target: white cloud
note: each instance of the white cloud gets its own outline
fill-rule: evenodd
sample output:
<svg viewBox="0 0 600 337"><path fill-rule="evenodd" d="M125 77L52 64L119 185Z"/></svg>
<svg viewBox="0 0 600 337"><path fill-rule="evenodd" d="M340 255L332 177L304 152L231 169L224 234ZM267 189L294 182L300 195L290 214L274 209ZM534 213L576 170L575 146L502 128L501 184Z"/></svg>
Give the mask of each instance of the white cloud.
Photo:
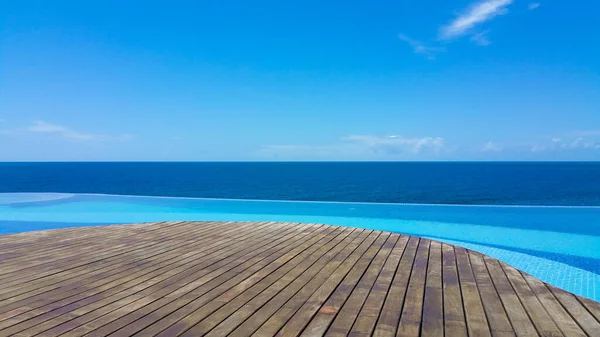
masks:
<svg viewBox="0 0 600 337"><path fill-rule="evenodd" d="M502 151L503 148L501 146L490 141L483 146L481 150L484 152L497 152Z"/></svg>
<svg viewBox="0 0 600 337"><path fill-rule="evenodd" d="M565 148L566 146L566 145L562 139L556 137L551 139L551 143L550 148L555 148L553 149L560 148Z"/></svg>
<svg viewBox="0 0 600 337"><path fill-rule="evenodd" d="M533 145L531 149L531 152L538 152L546 150L546 147L542 145L536 145L538 144L534 145Z"/></svg>
<svg viewBox="0 0 600 337"><path fill-rule="evenodd" d="M420 153L426 151L432 151L436 152L444 147L444 139L442 138L425 137L421 138L409 138L395 135L389 136L356 135L351 135L343 138L343 140L352 142L359 144L377 152L395 153L408 151L414 153Z"/></svg>
<svg viewBox="0 0 600 337"><path fill-rule="evenodd" d="M274 156L299 157L309 157L344 158L363 158L367 157L378 158L398 158L404 155L410 156L432 154L438 154L445 146L443 138L430 137L414 138L406 137L395 135L385 136L363 135L351 135L342 138L336 144L320 145L268 145L261 148L260 153L264 155Z"/></svg>
<svg viewBox="0 0 600 337"><path fill-rule="evenodd" d="M39 121L34 121L28 128L27 126L27 131L31 132L44 133L64 133L68 132L68 129L64 127L59 125L53 124L38 120Z"/></svg>
<svg viewBox="0 0 600 337"><path fill-rule="evenodd" d="M514 2L514 0L480 0L477 2L472 3L452 20L439 28L438 37L438 42L442 41L447 43L464 36L470 36L470 41L480 46L487 46L491 44L490 40L488 36L490 30L482 30L475 28L498 16L508 13L508 6ZM431 60L435 59L436 54L447 51L444 47L436 46L431 46L403 34L398 34L398 38L411 46L415 54L420 54ZM535 9L540 3L530 3L529 9Z"/></svg>
<svg viewBox="0 0 600 337"><path fill-rule="evenodd" d="M530 3L528 6L528 10L533 10L537 9L540 5L540 3Z"/></svg>
<svg viewBox="0 0 600 337"><path fill-rule="evenodd" d="M600 148L600 144L593 140L585 139L583 137L579 137L573 141L569 144L568 145L569 148L590 149L596 149Z"/></svg>
<svg viewBox="0 0 600 337"><path fill-rule="evenodd" d="M550 140L549 142L540 144L534 144L531 150L532 152L547 151L555 151L562 150L560 151L575 150L595 150L600 149L600 142L596 141L595 139L583 137L572 138L567 140L561 138L555 137Z"/></svg>
<svg viewBox="0 0 600 337"><path fill-rule="evenodd" d="M446 48L438 47L434 47L428 46L421 42L413 39L403 34L398 34L398 38L408 44L412 47L414 53L417 54L424 55L427 59L431 60L435 59L435 54L440 52L444 52Z"/></svg>
<svg viewBox="0 0 600 337"><path fill-rule="evenodd" d="M46 122L41 120L37 120L25 128L25 132L30 133L49 134L64 138L82 141L96 141L119 140L128 140L132 138L130 134L125 134L117 136L103 134L82 132L76 131L61 125Z"/></svg>
<svg viewBox="0 0 600 337"><path fill-rule="evenodd" d="M476 44L480 46L486 46L491 44L491 43L488 38L487 34L489 33L489 30L483 32L477 33L471 36L470 40Z"/></svg>
<svg viewBox="0 0 600 337"><path fill-rule="evenodd" d="M471 32L474 27L492 19L497 16L505 14L508 12L507 6L511 4L514 0L486 0L470 5L469 9L448 24L444 26L440 29L440 38L443 40L451 40L465 35Z"/></svg>

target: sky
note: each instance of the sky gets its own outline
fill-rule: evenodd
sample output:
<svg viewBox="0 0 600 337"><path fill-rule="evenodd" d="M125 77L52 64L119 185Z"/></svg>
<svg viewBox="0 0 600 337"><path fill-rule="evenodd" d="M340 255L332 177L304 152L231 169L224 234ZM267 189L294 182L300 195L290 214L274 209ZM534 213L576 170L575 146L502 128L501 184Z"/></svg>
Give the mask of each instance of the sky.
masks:
<svg viewBox="0 0 600 337"><path fill-rule="evenodd" d="M520 0L446 1L432 0L314 1L237 0L167 1L18 1L0 1L0 161L182 161L461 160L600 160L600 1L524 1Z"/></svg>

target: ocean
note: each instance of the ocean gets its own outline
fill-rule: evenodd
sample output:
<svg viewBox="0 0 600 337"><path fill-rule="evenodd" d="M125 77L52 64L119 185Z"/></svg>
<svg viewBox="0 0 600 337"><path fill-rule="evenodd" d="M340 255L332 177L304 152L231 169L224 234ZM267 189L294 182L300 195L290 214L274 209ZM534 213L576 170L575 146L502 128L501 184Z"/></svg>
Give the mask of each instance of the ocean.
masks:
<svg viewBox="0 0 600 337"><path fill-rule="evenodd" d="M480 205L539 205L600 206L600 162L363 162L82 162L78 163L0 163L0 192L54 192L77 193L241 199L321 201L386 203L451 204Z"/></svg>
<svg viewBox="0 0 600 337"><path fill-rule="evenodd" d="M366 162L306 163L172 163L0 163L0 234L84 226L163 221L273 221L329 224L387 231L424 237L465 247L501 260L548 283L594 300L600 300L600 207L571 207L569 206L600 206L600 163L476 163L472 162L432 163ZM565 206L561 207L514 207L510 205ZM289 202L292 200L330 202Z"/></svg>

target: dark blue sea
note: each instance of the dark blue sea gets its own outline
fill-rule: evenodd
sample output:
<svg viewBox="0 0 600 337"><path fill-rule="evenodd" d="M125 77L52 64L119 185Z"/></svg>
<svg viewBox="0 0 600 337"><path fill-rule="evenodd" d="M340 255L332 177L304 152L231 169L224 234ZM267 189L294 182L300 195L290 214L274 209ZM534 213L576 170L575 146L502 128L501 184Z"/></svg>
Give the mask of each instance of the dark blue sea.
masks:
<svg viewBox="0 0 600 337"><path fill-rule="evenodd" d="M135 162L128 163L101 162L85 163L0 163L0 192L58 192L193 197L282 200L378 202L389 203L472 204L512 205L600 205L600 162L585 163L495 162L263 162Z"/></svg>
<svg viewBox="0 0 600 337"><path fill-rule="evenodd" d="M600 205L600 163L485 162L310 162L137 162L125 163L105 162L81 163L0 163L0 192L61 192L218 198L285 200L381 202L390 203L473 204L508 205Z"/></svg>

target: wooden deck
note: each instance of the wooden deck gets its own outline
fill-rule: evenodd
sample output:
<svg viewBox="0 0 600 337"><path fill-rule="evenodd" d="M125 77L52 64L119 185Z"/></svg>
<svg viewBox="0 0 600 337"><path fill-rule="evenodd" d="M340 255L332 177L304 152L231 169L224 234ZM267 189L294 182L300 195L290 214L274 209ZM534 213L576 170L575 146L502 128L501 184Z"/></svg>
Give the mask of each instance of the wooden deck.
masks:
<svg viewBox="0 0 600 337"><path fill-rule="evenodd" d="M600 305L548 285L499 261L465 249L429 240L384 232L341 227L287 223L168 222L148 224L75 228L0 236L0 336L261 336L600 336Z"/></svg>

